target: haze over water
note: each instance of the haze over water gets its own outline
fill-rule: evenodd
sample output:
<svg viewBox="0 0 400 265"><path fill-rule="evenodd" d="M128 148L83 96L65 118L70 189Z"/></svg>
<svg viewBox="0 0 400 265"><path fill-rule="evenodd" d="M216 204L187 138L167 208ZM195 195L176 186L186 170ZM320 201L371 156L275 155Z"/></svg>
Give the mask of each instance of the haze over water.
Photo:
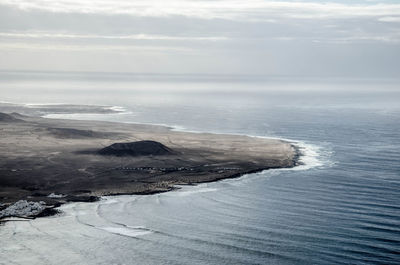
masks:
<svg viewBox="0 0 400 265"><path fill-rule="evenodd" d="M400 260L400 132L399 82L395 80L281 77L185 75L153 75L15 72L4 72L0 74L1 100L14 103L53 104L58 103L118 106L124 108L124 113L104 115L86 114L45 115L57 117L165 124L182 130L242 134L265 137L275 137L294 140L303 148L305 165L295 169L271 170L234 179L188 187L176 191L148 196L123 196L111 197L97 203L80 203L63 206L63 215L26 222L12 222L0 228L0 237L8 242L0 245L0 264L24 263L37 264L367 264L398 264Z"/></svg>

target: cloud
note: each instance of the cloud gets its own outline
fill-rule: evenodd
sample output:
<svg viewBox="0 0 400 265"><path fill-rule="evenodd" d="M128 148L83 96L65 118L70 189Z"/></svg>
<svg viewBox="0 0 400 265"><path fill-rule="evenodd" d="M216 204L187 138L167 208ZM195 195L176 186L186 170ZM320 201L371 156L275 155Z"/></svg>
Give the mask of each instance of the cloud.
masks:
<svg viewBox="0 0 400 265"><path fill-rule="evenodd" d="M202 0L168 0L167 2L158 0L117 0L113 1L105 0L78 1L74 0L0 0L0 39L22 39L73 42L113 42L117 44L139 42L149 42L169 45L173 43L186 42L194 45L206 43L234 41L269 40L292 42L299 40L328 43L373 42L398 43L398 31L396 24L400 17L400 4L368 3L360 5L329 2L301 2L249 0L245 1L231 0L208 1Z"/></svg>
<svg viewBox="0 0 400 265"><path fill-rule="evenodd" d="M400 22L400 16L395 17L391 16L387 17L382 17L378 19L379 21L384 22Z"/></svg>
<svg viewBox="0 0 400 265"><path fill-rule="evenodd" d="M138 0L134 1L126 0L117 0L113 1L95 0L88 1L76 0L56 0L52 1L44 0L1 0L0 4L16 7L22 10L41 10L49 12L68 13L99 14L106 14L110 15L121 14L143 17L159 17L182 16L205 19L223 19L257 21L267 21L274 22L276 18L320 19L333 18L373 17L382 16L393 16L400 15L400 4L386 4L380 3L358 4L359 5L329 2L320 3L318 2L298 2L276 1L250 0L243 1L235 0L221 0L217 1L195 0L171 0L167 1L157 0Z"/></svg>
<svg viewBox="0 0 400 265"><path fill-rule="evenodd" d="M192 51L192 49L188 47L173 46L173 47L160 46L138 45L115 45L87 44L67 44L57 43L49 44L37 43L15 42L4 42L0 44L0 51L20 50L33 51L43 50L48 51L68 51L91 52L141 52L139 53L148 52L175 52L184 53Z"/></svg>
<svg viewBox="0 0 400 265"><path fill-rule="evenodd" d="M382 1L359 1L327 0L328 2L313 0L301 1L233 0L46 0L0 0L0 52L1 56L0 69L59 69L119 71L202 72L289 74L349 74L357 70L361 75L398 75L400 34L398 24L400 16L400 4L393 1L389 4Z"/></svg>
<svg viewBox="0 0 400 265"><path fill-rule="evenodd" d="M140 40L179 41L217 41L228 40L228 37L219 36L201 37L179 36L157 35L140 34L128 35L105 35L83 34L69 34L65 33L43 32L31 32L0 32L0 37L13 38L24 38L41 39L45 38L50 39L95 39L118 40Z"/></svg>

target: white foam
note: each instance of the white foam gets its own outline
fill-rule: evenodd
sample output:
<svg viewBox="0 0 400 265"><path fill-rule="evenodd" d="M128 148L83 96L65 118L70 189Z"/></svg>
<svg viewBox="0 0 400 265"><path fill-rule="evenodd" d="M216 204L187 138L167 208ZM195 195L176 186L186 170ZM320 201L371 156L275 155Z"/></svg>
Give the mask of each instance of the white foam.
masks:
<svg viewBox="0 0 400 265"><path fill-rule="evenodd" d="M83 120L92 120L107 121L111 121L109 120L116 121L113 119L114 115L124 115L128 114L131 115L135 113L131 112L126 111L128 112L119 112L103 114L97 113L79 113L59 114L47 114L40 116L44 118L58 119L62 119ZM106 119L104 118L107 117Z"/></svg>
<svg viewBox="0 0 400 265"><path fill-rule="evenodd" d="M59 106L66 105L70 105L72 104L64 103L26 103L22 104L19 104L24 106L27 107L33 107L50 106Z"/></svg>
<svg viewBox="0 0 400 265"><path fill-rule="evenodd" d="M17 103L6 101L0 100L0 104L15 105L19 105Z"/></svg>
<svg viewBox="0 0 400 265"><path fill-rule="evenodd" d="M113 106L106 108L115 112L124 113L128 112L127 111L127 109L123 108L125 107L117 106Z"/></svg>
<svg viewBox="0 0 400 265"><path fill-rule="evenodd" d="M79 113L57 114L46 114L41 117L50 118L61 118L72 119L72 118L76 119L78 115L83 115L87 114L98 115L98 117L105 115L114 114L133 114L125 108L121 106L112 106L92 105L81 105L84 106L89 106L101 108L105 110L110 110L114 112L110 113ZM65 105L68 106L72 105L75 106L81 106L78 104L72 104L64 102L64 103L60 102L56 103L15 103L4 101L0 101L0 103L18 105L23 106L29 108L37 108L44 107L61 106ZM51 108L49 108L49 111L51 111ZM73 115L74 116L69 116L69 115Z"/></svg>
<svg viewBox="0 0 400 265"><path fill-rule="evenodd" d="M128 227L97 227L97 228L114 234L131 237L136 237L152 233L152 231L140 226L136 227L132 227L126 226Z"/></svg>
<svg viewBox="0 0 400 265"><path fill-rule="evenodd" d="M300 155L297 166L292 168L285 169L285 168L277 170L305 170L331 165L332 163L328 161L326 155L330 155L330 151L324 149L320 146L303 141L296 140L278 137L261 136L257 136L247 135L247 136L251 137L267 139L272 139L284 141L290 143L299 149Z"/></svg>
<svg viewBox="0 0 400 265"><path fill-rule="evenodd" d="M301 154L299 158L299 165L296 167L292 169L296 170L306 170L319 167L324 166L324 162L321 159L321 147L303 142L295 142L296 146L298 147Z"/></svg>
<svg viewBox="0 0 400 265"><path fill-rule="evenodd" d="M213 192L219 190L216 188L211 188L205 187L200 184L200 185L193 187L190 188L192 189L186 190L187 189L177 191L175 192L174 193L175 196L188 196L193 194L200 193Z"/></svg>

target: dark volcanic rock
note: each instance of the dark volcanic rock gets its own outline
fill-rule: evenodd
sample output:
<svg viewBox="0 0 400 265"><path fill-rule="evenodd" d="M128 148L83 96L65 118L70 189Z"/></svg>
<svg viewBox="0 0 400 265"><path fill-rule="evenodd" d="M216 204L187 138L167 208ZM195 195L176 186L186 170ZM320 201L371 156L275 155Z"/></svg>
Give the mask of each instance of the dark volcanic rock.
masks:
<svg viewBox="0 0 400 265"><path fill-rule="evenodd" d="M174 154L175 152L161 143L154 141L136 141L138 142L122 143L115 143L98 151L99 154L103 155L126 156L137 156L160 155L167 155Z"/></svg>

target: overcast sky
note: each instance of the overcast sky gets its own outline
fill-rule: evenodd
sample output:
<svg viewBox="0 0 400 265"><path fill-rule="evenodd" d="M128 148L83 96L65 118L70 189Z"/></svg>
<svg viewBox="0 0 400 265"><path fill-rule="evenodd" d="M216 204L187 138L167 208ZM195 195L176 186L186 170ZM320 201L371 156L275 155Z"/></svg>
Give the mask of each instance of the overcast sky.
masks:
<svg viewBox="0 0 400 265"><path fill-rule="evenodd" d="M40 70L169 73L253 74L270 75L307 75L373 77L400 77L400 0L362 0L311 1L217 0L209 1L193 0L0 0L0 70Z"/></svg>

